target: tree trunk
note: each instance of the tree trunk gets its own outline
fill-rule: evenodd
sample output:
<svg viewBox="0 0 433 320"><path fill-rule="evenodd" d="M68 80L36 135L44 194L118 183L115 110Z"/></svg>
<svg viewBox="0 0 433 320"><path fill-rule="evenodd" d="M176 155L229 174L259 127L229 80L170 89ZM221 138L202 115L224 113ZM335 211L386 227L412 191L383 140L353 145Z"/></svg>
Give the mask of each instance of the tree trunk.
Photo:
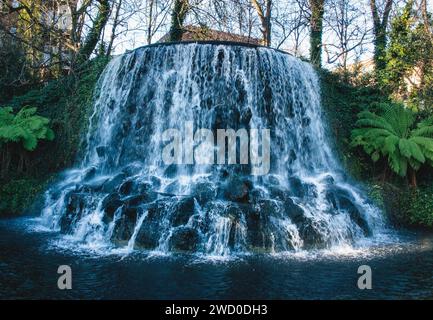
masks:
<svg viewBox="0 0 433 320"><path fill-rule="evenodd" d="M6 143L3 148L3 155L2 159L0 177L3 178L7 178L9 171L10 164L11 160L11 155L9 149L9 144Z"/></svg>
<svg viewBox="0 0 433 320"><path fill-rule="evenodd" d="M99 10L93 25L83 45L78 54L77 62L77 66L80 66L80 64L87 61L90 57L92 53L97 45L100 38L102 32L109 18L110 14L110 0L99 0Z"/></svg>
<svg viewBox="0 0 433 320"><path fill-rule="evenodd" d="M382 184L383 184L387 181L388 171L388 166L386 163L385 166L383 173L382 180Z"/></svg>
<svg viewBox="0 0 433 320"><path fill-rule="evenodd" d="M386 64L383 58L384 58L386 46L386 33L381 26L374 30L375 36L375 38L373 42L374 44L374 60L375 66L377 71L383 70L385 68Z"/></svg>
<svg viewBox="0 0 433 320"><path fill-rule="evenodd" d="M411 171L410 176L410 183L411 187L416 188L417 188L417 182L416 171L413 169L409 170Z"/></svg>
<svg viewBox="0 0 433 320"><path fill-rule="evenodd" d="M24 170L23 171L24 167L24 156L23 151L20 151L19 154L19 159L17 168L17 172L18 174L22 174Z"/></svg>
<svg viewBox="0 0 433 320"><path fill-rule="evenodd" d="M271 18L272 0L266 0L265 3L266 7L264 11L261 5L258 1L259 0L251 0L252 4L254 7L257 13L261 23L262 43L264 45L269 47L271 44Z"/></svg>
<svg viewBox="0 0 433 320"><path fill-rule="evenodd" d="M116 8L114 19L111 31L111 35L109 44L107 48L106 55L106 56L110 56L113 48L113 44L116 36L116 31L119 21L120 10L122 6L122 0L119 0L119 1Z"/></svg>
<svg viewBox="0 0 433 320"><path fill-rule="evenodd" d="M265 45L269 47L271 46L271 16L272 2L271 0L267 0L266 3L266 14L265 19L266 17L266 22L265 35L266 33L265 40Z"/></svg>
<svg viewBox="0 0 433 320"><path fill-rule="evenodd" d="M374 41L373 39L374 47L374 58L375 68L377 72L383 70L386 65L384 60L384 56L386 47L386 41L388 21L390 13L392 8L393 0L386 0L385 8L381 18L379 15L376 0L370 0L370 7L372 15L373 21L373 25Z"/></svg>
<svg viewBox="0 0 433 320"><path fill-rule="evenodd" d="M429 16L427 9L427 0L421 0L421 9L424 22L424 26L426 34L431 38L429 39L433 39L433 33L430 27L430 23Z"/></svg>
<svg viewBox="0 0 433 320"><path fill-rule="evenodd" d="M174 42L182 40L182 36L184 31L183 28L183 24L189 10L189 1L187 0L175 0L174 6L171 19L171 25L169 34L170 36L170 41Z"/></svg>
<svg viewBox="0 0 433 320"><path fill-rule="evenodd" d="M147 44L151 44L152 38L152 30L153 18L153 14L154 0L151 0L149 4L149 17L147 29Z"/></svg>
<svg viewBox="0 0 433 320"><path fill-rule="evenodd" d="M322 53L322 40L323 26L324 4L324 0L310 0L311 13L310 22L310 59L312 63L318 67L321 67Z"/></svg>

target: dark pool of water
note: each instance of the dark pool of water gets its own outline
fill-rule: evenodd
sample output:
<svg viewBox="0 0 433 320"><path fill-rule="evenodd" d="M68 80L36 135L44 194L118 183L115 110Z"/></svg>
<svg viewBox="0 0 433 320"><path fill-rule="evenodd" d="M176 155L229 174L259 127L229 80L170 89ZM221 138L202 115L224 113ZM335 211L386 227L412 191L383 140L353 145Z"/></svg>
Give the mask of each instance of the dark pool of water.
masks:
<svg viewBox="0 0 433 320"><path fill-rule="evenodd" d="M400 243L352 253L278 256L263 255L238 258L227 261L199 259L191 256L179 256L163 257L134 254L126 256L113 255L103 256L83 253L78 254L71 250L61 250L49 245L58 235L47 232L28 232L29 219L0 220L0 299L66 299L70 298L85 299L404 299L433 299L433 235L402 235ZM65 291L57 289L58 265L70 265L73 273L73 289ZM358 266L368 264L373 270L373 290L361 290L357 289Z"/></svg>

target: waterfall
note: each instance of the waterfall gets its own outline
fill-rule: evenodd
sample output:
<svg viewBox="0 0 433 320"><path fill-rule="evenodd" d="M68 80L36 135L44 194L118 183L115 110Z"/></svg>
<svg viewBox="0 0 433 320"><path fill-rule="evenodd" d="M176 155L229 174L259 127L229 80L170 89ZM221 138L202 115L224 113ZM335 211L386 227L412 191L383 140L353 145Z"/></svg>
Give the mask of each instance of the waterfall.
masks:
<svg viewBox="0 0 433 320"><path fill-rule="evenodd" d="M207 43L187 43L144 47L114 58L105 69L97 85L93 112L90 119L83 158L78 167L66 172L61 180L47 191L43 218L50 227L85 243L102 241L111 246L168 252L182 251L213 255L226 255L249 252L276 252L326 248L341 245L353 245L364 239L377 237L383 231L384 223L379 211L358 188L348 182L331 149L324 126L320 98L319 80L314 70L309 64L282 52L262 47ZM175 129L187 138L189 129L187 123L195 130L202 128L213 130L227 129L252 131L266 129L270 131L270 166L268 174L252 175L253 164L202 164L183 162L167 164L161 155L166 143L161 134L168 129ZM217 155L219 145L194 153L195 157ZM188 146L185 141L181 157Z"/></svg>

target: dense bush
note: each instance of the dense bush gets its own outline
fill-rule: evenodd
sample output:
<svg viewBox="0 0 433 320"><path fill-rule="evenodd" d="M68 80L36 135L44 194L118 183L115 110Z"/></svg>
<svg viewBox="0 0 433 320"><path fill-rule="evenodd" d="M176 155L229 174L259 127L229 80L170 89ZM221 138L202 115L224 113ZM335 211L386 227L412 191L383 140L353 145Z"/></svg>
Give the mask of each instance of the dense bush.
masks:
<svg viewBox="0 0 433 320"><path fill-rule="evenodd" d="M36 116L37 109L24 107L15 115L11 112L14 110L10 107L0 107L0 148L3 144L12 143L22 143L23 148L29 151L33 151L37 146L39 140L43 139L50 140L54 140L54 132L49 127L50 119L37 115Z"/></svg>
<svg viewBox="0 0 433 320"><path fill-rule="evenodd" d="M92 60L87 66L83 67L80 73L50 82L40 89L31 90L24 95L15 97L1 106L11 106L15 112L29 105L38 109L38 114L51 120L51 126L56 135L54 141L41 141L36 150L26 153L27 165L24 171L19 169L18 161L13 160L6 176L0 178L0 213L6 214L19 213L34 200L34 196L45 187L48 180L53 174L73 164L77 154L83 134L86 128L91 110L93 98L93 91L100 74L108 61L107 57ZM0 147L0 154L4 154L5 149Z"/></svg>
<svg viewBox="0 0 433 320"><path fill-rule="evenodd" d="M324 71L320 71L321 80L322 103L328 125L329 123L330 136L334 137L333 141L336 145L337 155L344 166L355 178L363 180L369 180L374 176L380 174L380 164L372 163L364 153L350 147L351 137L351 133L355 126L357 119L357 114L362 111L367 109L373 102L388 101L376 88L366 85L356 86L349 83L346 79L342 79L339 75Z"/></svg>
<svg viewBox="0 0 433 320"><path fill-rule="evenodd" d="M22 46L10 36L0 29L0 103L3 103L24 90L28 89L29 83L28 79L30 78L25 68L25 55Z"/></svg>
<svg viewBox="0 0 433 320"><path fill-rule="evenodd" d="M0 215L14 215L14 216L23 214L25 210L29 209L34 203L36 197L41 195L41 194L47 186L49 179L38 180L40 179L25 178L27 179L19 179L10 181L0 186Z"/></svg>
<svg viewBox="0 0 433 320"><path fill-rule="evenodd" d="M321 75L322 83L322 101L330 132L330 136L334 137L336 153L340 158L348 173L363 183L369 191L370 198L387 213L393 223L400 226L415 226L432 227L433 211L433 169L427 166L420 168L418 176L419 188L409 188L405 180L397 175L387 176L384 170L387 160L382 159L375 163L371 159L362 149L355 149L350 147L352 130L356 128L357 114L363 111L377 111L374 106L384 103L390 103L390 100L373 86L366 85L358 86L348 84L348 81L342 79L337 75L322 71ZM424 114L418 113L417 120L430 116L428 113Z"/></svg>
<svg viewBox="0 0 433 320"><path fill-rule="evenodd" d="M410 205L408 209L410 223L415 225L419 225L424 226L433 227L433 186L431 185L429 186L423 186L413 190L411 190L409 200Z"/></svg>
<svg viewBox="0 0 433 320"><path fill-rule="evenodd" d="M391 170L404 178L410 172L412 185L416 187L416 172L420 169L422 165L433 165L433 118L422 119L418 123L416 120L416 115L409 109L400 104L394 103L374 103L370 109L376 108L376 111L363 111L358 114L358 119L356 123L357 128L352 130L352 141L351 146L361 146L366 153L370 156L373 162L377 162L380 158L385 158Z"/></svg>

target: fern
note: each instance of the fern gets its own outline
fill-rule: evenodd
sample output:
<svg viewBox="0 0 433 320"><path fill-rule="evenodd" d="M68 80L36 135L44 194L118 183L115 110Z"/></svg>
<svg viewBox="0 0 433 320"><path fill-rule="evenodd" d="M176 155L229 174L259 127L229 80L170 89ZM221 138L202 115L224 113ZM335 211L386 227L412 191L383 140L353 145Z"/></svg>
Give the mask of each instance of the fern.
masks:
<svg viewBox="0 0 433 320"><path fill-rule="evenodd" d="M9 107L0 108L0 145L11 142L21 143L26 150L33 151L37 146L38 140L54 140L54 133L49 126L50 119L37 115L36 116L37 108L22 108L15 116L13 113L13 109Z"/></svg>
<svg viewBox="0 0 433 320"><path fill-rule="evenodd" d="M352 139L351 146L356 147L362 147L365 152L370 155L373 161L376 162L382 157L387 159L389 167L396 173L401 176L407 176L408 166L415 172L424 164L433 165L433 118L428 118L416 124L414 113L410 110L399 104L380 104L377 114L369 111L364 111L358 114L357 128L352 131Z"/></svg>

